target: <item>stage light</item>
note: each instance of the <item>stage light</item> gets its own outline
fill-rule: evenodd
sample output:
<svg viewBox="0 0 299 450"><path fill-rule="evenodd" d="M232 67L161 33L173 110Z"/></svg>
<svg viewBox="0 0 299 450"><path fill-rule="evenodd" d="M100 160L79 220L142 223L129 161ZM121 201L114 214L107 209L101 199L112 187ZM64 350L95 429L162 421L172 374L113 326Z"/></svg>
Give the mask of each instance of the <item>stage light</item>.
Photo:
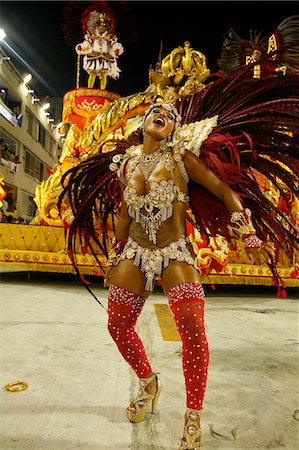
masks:
<svg viewBox="0 0 299 450"><path fill-rule="evenodd" d="M31 81L32 77L33 76L29 73L30 74L25 75L23 79L23 82L26 84Z"/></svg>
<svg viewBox="0 0 299 450"><path fill-rule="evenodd" d="M2 41L6 36L6 34L3 28L0 28L0 41Z"/></svg>
<svg viewBox="0 0 299 450"><path fill-rule="evenodd" d="M45 111L46 110L50 107L50 103L46 103L42 105L42 109Z"/></svg>

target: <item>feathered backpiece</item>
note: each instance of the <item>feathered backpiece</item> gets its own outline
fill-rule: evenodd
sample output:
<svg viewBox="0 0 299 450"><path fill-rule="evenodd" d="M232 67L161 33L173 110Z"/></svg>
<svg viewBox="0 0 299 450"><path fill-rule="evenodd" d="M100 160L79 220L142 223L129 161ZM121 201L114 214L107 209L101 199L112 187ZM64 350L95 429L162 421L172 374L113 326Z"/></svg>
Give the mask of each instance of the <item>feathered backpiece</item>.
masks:
<svg viewBox="0 0 299 450"><path fill-rule="evenodd" d="M269 238L289 255L294 248L294 244L299 242L298 230L285 214L265 195L259 182L260 175L266 177L278 190L287 203L291 200L285 190L297 196L299 184L298 170L299 166L299 145L298 141L299 125L299 75L286 75L282 77L255 80L247 78L245 68L215 82L198 94L180 99L176 104L185 124L218 115L217 125L203 143L199 155L209 167L239 195L244 205L252 210L254 223L259 237L265 241ZM229 239L227 224L229 219L228 212L220 201L203 187L191 181L189 188L189 194L191 201L191 208L201 232L214 235L218 233Z"/></svg>
<svg viewBox="0 0 299 450"><path fill-rule="evenodd" d="M256 49L262 51L265 55L266 51L266 38L256 31L250 31L250 36L249 40L244 39L239 36L234 29L230 28L224 38L224 40L221 52L220 57L216 62L219 68L225 77L237 69L247 64Z"/></svg>
<svg viewBox="0 0 299 450"><path fill-rule="evenodd" d="M290 73L299 71L299 15L295 15L286 18L280 23L270 36L263 36L263 32L258 32L251 29L249 39L244 39L239 36L234 29L229 29L228 33L224 36L224 40L220 56L216 63L224 76L227 76L240 67L251 64L261 64L261 77L275 74L282 69Z"/></svg>
<svg viewBox="0 0 299 450"><path fill-rule="evenodd" d="M287 18L280 23L274 33L269 37L268 42L268 53L274 52L273 57L277 60L279 60L279 63L287 68L288 72L299 72L299 15L295 15Z"/></svg>
<svg viewBox="0 0 299 450"><path fill-rule="evenodd" d="M141 141L141 131L136 131L128 139L115 142L115 150L106 153L102 153L101 148L97 155L90 158L67 171L63 176L61 181L63 189L58 202L58 207L61 211L61 204L65 200L72 210L74 218L70 224L66 224L67 230L67 242L68 254L72 261L78 275L80 276L76 259L76 251L78 241L83 253L91 252L94 256L101 268L105 270L98 257L99 251L107 257L109 248L109 231L114 231L115 225L115 220L118 216L122 202L122 189L119 180L115 171L111 171L109 167L113 162L113 158L117 155L122 154L132 145L138 145Z"/></svg>

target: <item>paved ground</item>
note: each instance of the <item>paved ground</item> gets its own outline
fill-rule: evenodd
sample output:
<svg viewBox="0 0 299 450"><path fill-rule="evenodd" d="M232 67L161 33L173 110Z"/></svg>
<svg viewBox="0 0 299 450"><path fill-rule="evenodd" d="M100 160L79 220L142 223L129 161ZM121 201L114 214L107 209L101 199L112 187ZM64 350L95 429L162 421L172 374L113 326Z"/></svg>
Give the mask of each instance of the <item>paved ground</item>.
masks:
<svg viewBox="0 0 299 450"><path fill-rule="evenodd" d="M182 432L185 397L180 355L180 341L164 341L157 314L157 305L167 305L161 290L156 290L145 306L137 326L155 371L161 372L163 390L158 405L158 412L139 425L127 421L124 410L136 392L137 382L136 376L123 360L106 330L106 313L81 286L70 277L35 274L28 278L26 273L14 274L2 274L0 287L1 297L1 378L0 382L1 410L1 450L71 450L79 448L86 450L176 450ZM215 292L207 290L206 313L206 325L211 355L208 383L202 422L204 450L221 449L247 450L254 449L282 449L295 450L299 449L298 426L299 414L298 391L298 292L290 288L287 300L276 299L273 288L226 287L220 285ZM29 385L27 390L20 392L7 392L5 385L14 380L25 380ZM107 290L94 284L94 291L106 306Z"/></svg>

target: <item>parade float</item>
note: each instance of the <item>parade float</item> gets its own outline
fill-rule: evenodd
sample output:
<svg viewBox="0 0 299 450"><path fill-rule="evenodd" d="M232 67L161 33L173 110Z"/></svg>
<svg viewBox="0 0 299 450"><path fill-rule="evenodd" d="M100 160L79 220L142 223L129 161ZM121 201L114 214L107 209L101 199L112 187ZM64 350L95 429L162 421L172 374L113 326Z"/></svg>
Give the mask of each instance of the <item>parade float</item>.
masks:
<svg viewBox="0 0 299 450"><path fill-rule="evenodd" d="M64 173L70 168L98 153L100 148L103 153L113 150L113 140L128 136L140 126L142 114L151 103L163 100L172 101L199 91L206 87L208 83L213 83L204 54L192 48L190 43L186 41L157 62L155 67L149 69L149 83L145 91L124 97L106 89L108 76L117 78L119 71L116 58L123 53L123 48L116 37L114 19L109 9L95 10L89 7L84 11L82 32L85 40L76 46L78 60L76 89L66 92L63 101L62 123L60 131L65 136L61 156L51 171L49 178L36 187L35 199L38 209L37 215L29 225L17 224L0 224L0 270L17 271L64 273L75 273L73 266L66 249L67 224L72 222L72 211L67 203L62 204L62 215L58 211L58 199L62 189L61 180ZM187 230L192 244L203 264L203 284L222 284L273 285L273 276L269 267L252 265L239 244L238 249L232 250L221 235L207 242L189 222ZM288 205L280 196L277 187L261 174L260 185L267 197L283 212L294 225L298 226L298 199L290 193L290 201ZM276 252L276 257L278 272L285 285L292 287L299 285L298 276L299 257L298 250L294 250L291 258L286 256L283 251ZM99 266L94 255L77 247L76 252L77 264L82 274L103 276L103 271ZM80 75L81 65L88 75L87 87L80 87ZM105 268L106 258L99 252L97 257ZM101 89L94 88L98 76ZM101 234L101 223L97 222L97 229ZM252 62L247 54L246 64ZM258 76L257 68L252 76ZM252 56L255 49L251 48Z"/></svg>

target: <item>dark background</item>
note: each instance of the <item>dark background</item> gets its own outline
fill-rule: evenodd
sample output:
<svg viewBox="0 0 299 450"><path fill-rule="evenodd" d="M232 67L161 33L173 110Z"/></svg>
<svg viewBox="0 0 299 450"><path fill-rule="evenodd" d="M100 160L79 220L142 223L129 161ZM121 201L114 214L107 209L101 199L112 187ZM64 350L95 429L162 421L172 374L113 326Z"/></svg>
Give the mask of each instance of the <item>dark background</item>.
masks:
<svg viewBox="0 0 299 450"><path fill-rule="evenodd" d="M120 78L116 81L108 79L107 89L125 96L145 89L148 85L148 72L150 64L154 65L158 58L161 39L163 43L162 58L173 49L188 40L192 47L204 53L211 72L217 71L216 61L220 54L224 35L231 26L243 38L249 38L249 29L263 31L265 35L271 34L281 21L290 15L299 14L299 1L252 1L248 2L236 1L131 1L129 4L136 29L137 38L134 44L124 45L126 51L117 59L121 72ZM38 95L62 97L66 91L74 89L76 82L76 66L77 56L75 50L66 44L62 27L64 7L69 2L61 1L2 1L0 5L1 11L0 22L7 35L2 48L12 59L13 63L21 73L31 72L33 76L30 86ZM87 86L87 74L81 71L80 86ZM85 2L87 7L92 2Z"/></svg>

